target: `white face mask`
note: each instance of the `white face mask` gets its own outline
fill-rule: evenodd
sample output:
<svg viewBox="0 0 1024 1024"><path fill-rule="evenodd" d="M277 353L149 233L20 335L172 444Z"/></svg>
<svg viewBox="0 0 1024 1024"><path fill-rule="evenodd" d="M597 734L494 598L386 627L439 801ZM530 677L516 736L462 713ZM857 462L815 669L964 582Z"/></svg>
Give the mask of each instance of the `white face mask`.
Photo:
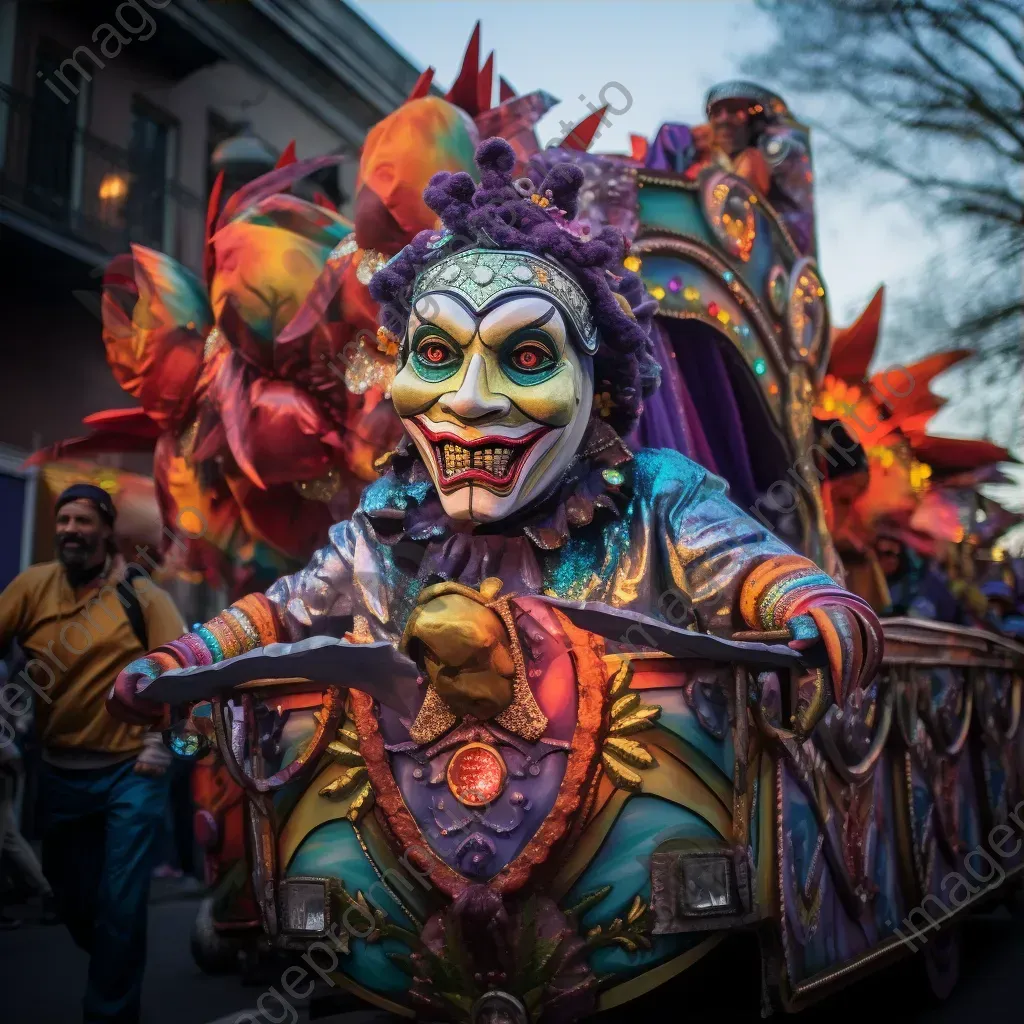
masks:
<svg viewBox="0 0 1024 1024"><path fill-rule="evenodd" d="M394 406L432 475L446 513L452 518L488 522L504 519L544 494L564 473L579 448L589 420L593 396L592 360L575 349L564 317L546 292L516 293L476 314L451 293L434 292L417 299L408 327L407 360L391 386Z"/></svg>

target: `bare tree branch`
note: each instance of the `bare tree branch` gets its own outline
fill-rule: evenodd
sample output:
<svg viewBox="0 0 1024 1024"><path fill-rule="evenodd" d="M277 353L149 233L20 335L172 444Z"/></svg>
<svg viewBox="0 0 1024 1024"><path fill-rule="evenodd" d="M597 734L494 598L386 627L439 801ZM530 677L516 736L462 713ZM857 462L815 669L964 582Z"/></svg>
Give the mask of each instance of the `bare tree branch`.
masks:
<svg viewBox="0 0 1024 1024"><path fill-rule="evenodd" d="M937 11L926 3L921 3L921 7L932 21L933 25L950 35L960 45L974 54L982 61L990 66L994 72L1024 99L1024 84L997 60L992 52L981 46L956 27L954 20L947 12ZM980 20L976 10L971 4L965 4L960 20Z"/></svg>
<svg viewBox="0 0 1024 1024"><path fill-rule="evenodd" d="M1015 401L1019 388L1006 367L1019 364L1024 323L1024 284L1020 263L1024 250L1024 4L1021 0L756 0L778 25L778 39L767 53L749 62L751 71L827 107L827 113L808 121L847 154L855 170L873 168L902 183L908 195L929 205L935 223L944 230L961 224L963 244L937 255L941 267L927 275L918 296L905 298L905 314L896 313L901 346L942 345L968 340L980 351L983 364L1000 367L999 382Z"/></svg>
<svg viewBox="0 0 1024 1024"><path fill-rule="evenodd" d="M1013 57L1017 60L1019 64L1024 65L1024 31L1015 37L1010 32L1001 22L986 13L985 8L993 6L1005 10L1020 22L1024 17L1024 13L1016 3L997 0L988 0L988 4L971 2L964 5L971 15L990 29L1004 41Z"/></svg>

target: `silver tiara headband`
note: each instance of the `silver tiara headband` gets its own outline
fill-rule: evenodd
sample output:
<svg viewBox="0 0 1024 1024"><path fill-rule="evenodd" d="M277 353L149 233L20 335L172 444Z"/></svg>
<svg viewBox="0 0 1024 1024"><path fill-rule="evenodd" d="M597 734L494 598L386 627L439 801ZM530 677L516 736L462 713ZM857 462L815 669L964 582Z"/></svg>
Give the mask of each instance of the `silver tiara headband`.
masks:
<svg viewBox="0 0 1024 1024"><path fill-rule="evenodd" d="M446 256L423 271L415 281L412 298L413 307L419 298L431 292L444 291L454 292L466 300L475 312L480 313L494 297L500 294L518 291L541 291L549 295L572 321L586 353L592 355L597 351L598 341L596 326L588 298L576 280L557 265L528 252L474 248Z"/></svg>

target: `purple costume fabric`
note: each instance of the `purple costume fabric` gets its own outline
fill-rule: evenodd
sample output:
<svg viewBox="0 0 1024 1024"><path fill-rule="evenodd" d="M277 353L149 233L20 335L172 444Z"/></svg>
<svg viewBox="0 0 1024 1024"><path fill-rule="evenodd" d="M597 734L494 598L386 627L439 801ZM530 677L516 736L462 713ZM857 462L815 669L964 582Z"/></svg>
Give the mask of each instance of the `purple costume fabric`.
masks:
<svg viewBox="0 0 1024 1024"><path fill-rule="evenodd" d="M690 166L696 154L695 144L691 130L688 125L668 123L662 125L647 154L646 165L648 169L682 173Z"/></svg>

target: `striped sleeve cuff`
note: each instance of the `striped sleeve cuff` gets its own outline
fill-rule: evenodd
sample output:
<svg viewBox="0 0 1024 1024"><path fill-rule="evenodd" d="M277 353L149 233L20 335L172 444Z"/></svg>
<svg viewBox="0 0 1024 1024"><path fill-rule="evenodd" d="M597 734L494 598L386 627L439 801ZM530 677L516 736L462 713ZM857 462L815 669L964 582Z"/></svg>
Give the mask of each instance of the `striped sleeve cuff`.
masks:
<svg viewBox="0 0 1024 1024"><path fill-rule="evenodd" d="M811 561L801 556L793 554L770 558L756 567L748 576L740 591L740 607L744 620L751 628L769 630L782 628L795 608L813 592L838 589L838 584Z"/></svg>

